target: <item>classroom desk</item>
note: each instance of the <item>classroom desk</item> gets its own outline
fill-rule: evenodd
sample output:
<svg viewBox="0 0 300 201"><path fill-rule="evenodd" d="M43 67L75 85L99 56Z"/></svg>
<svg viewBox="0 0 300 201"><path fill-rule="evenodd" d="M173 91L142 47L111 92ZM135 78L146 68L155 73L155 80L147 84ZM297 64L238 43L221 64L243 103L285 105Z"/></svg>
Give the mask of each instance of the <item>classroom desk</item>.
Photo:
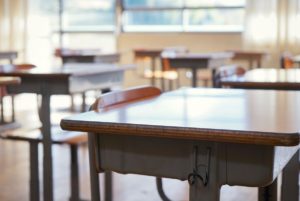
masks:
<svg viewBox="0 0 300 201"><path fill-rule="evenodd" d="M12 64L13 64L13 60L17 58L18 57L18 53L15 51L0 51L0 60L9 60L9 63Z"/></svg>
<svg viewBox="0 0 300 201"><path fill-rule="evenodd" d="M54 201L53 194L52 158L51 137L50 106L50 97L54 95L75 93L79 93L88 90L106 88L110 88L116 85L121 85L123 80L123 75L125 70L132 69L133 65L120 66L109 64L79 64L76 66L61 68L49 69L35 68L31 70L23 70L17 71L8 65L0 67L0 76L19 76L22 80L22 84L8 87L8 93L31 93L40 94L42 97L39 115L42 125L41 131L43 135L43 148L44 158L43 165L44 175L43 179L44 185L44 201Z"/></svg>
<svg viewBox="0 0 300 201"><path fill-rule="evenodd" d="M179 54L169 55L165 57L163 57L168 59L172 68L186 68L191 69L192 73L192 87L196 87L197 85L197 73L198 69L211 68L214 73L214 69L221 66L225 64L226 61L231 59L233 57L233 53L225 52L217 52L213 53L189 53Z"/></svg>
<svg viewBox="0 0 300 201"><path fill-rule="evenodd" d="M120 54L118 53L95 53L95 54L87 52L88 53L84 53L78 54L77 53L71 54L72 53L64 54L60 55L63 64L70 63L92 63L96 62L101 63L115 63L119 61L120 59Z"/></svg>
<svg viewBox="0 0 300 201"><path fill-rule="evenodd" d="M116 107L103 111L92 111L65 118L61 121L61 127L66 130L89 132L90 165L96 169L91 172L91 181L95 184L92 190L92 201L99 200L97 185L99 171L109 170L121 173L132 173L190 181L190 201L215 201L219 200L220 187L225 184L258 187L263 187L272 183L285 168L294 167L293 163L298 162L299 136L300 124L299 106L300 93L291 91L280 91L217 89L201 89L185 88L179 90L163 94L154 98L124 106ZM298 201L298 192L291 192L284 188L283 197L288 193L290 197L286 201ZM298 181L298 169L289 172L293 179ZM271 196L264 199L275 201L276 196ZM298 187L298 183L293 183L293 188ZM283 185L288 185L284 181Z"/></svg>
<svg viewBox="0 0 300 201"><path fill-rule="evenodd" d="M256 89L263 89L286 90L300 90L300 69L285 69L265 68L255 69L246 72L246 74L241 76L236 75L224 78L221 81L221 85L226 86L233 88Z"/></svg>
<svg viewBox="0 0 300 201"><path fill-rule="evenodd" d="M241 76L236 75L228 77L221 79L221 85L233 88L248 89L253 89L276 90L295 90L300 91L300 69L284 69L264 68L261 69L254 69L246 72L246 74ZM298 163L295 163L295 167L290 167L293 169L298 169ZM289 177L289 173L284 173L285 177ZM287 196L286 200L289 200L288 193L284 195Z"/></svg>
<svg viewBox="0 0 300 201"><path fill-rule="evenodd" d="M248 62L248 67L251 69L256 67L257 68L261 68L261 64L263 57L264 57L268 54L264 52L251 51L239 50L228 50L228 52L230 52L234 54L232 60L240 60L240 61L244 60ZM256 64L256 66L253 65Z"/></svg>
<svg viewBox="0 0 300 201"><path fill-rule="evenodd" d="M138 60L139 59L141 59L150 58L151 62L151 71L154 72L155 72L156 68L156 60L159 59L163 50L164 49L134 49L134 58ZM151 79L151 85L155 86L155 78L154 75Z"/></svg>

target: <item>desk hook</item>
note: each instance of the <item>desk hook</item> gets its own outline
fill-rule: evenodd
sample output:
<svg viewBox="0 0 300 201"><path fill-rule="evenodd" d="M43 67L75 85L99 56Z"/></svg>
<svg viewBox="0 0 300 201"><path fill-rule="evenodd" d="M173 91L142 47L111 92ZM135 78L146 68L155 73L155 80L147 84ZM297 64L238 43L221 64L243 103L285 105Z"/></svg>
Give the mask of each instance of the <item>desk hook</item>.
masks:
<svg viewBox="0 0 300 201"><path fill-rule="evenodd" d="M207 148L207 159L206 164L198 164L198 146L195 146L194 149L194 165L193 172L188 175L188 181L190 185L196 184L195 183L197 179L200 179L205 187L206 186L207 186L209 179L210 160L211 156L211 148ZM199 167L201 167L205 169L205 171L204 176L202 176L199 170Z"/></svg>

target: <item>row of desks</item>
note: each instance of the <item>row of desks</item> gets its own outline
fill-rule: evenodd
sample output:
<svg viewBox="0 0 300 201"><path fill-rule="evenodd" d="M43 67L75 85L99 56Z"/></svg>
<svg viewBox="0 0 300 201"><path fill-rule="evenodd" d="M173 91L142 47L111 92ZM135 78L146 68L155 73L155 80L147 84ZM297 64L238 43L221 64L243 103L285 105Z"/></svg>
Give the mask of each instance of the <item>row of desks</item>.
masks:
<svg viewBox="0 0 300 201"><path fill-rule="evenodd" d="M135 68L131 65L124 65L120 66L111 64L85 64L67 65L62 68L45 69L39 67L29 70L16 70L13 66L9 65L0 66L0 76L9 76L18 77L22 80L20 85L11 85L7 86L8 92L13 94L22 93L29 93L40 94L42 98L41 101L41 105L39 115L42 126L41 131L43 135L43 155L44 153L43 164L44 200L53 201L53 179L51 135L51 123L50 118L51 114L50 105L51 95L69 94L87 91L87 90L109 88L122 85L124 71Z"/></svg>
<svg viewBox="0 0 300 201"><path fill-rule="evenodd" d="M108 131L112 134L120 135L120 129L128 129L128 125L133 125L132 129L141 128L141 133L127 131L129 135L140 136L145 136L144 130L154 129L153 135L149 136L160 147L161 143L165 144L161 151L164 153L165 147L177 158L179 153L173 145L179 143L177 147L191 147L195 143L202 147L212 147L213 169L226 168L220 162L219 153L230 152L234 153L241 149L240 143L248 144L246 149L238 155L230 155L227 164L238 162L244 165L254 163L258 165L250 177L255 174L262 175L261 171L264 171L263 181L253 178L242 178L242 175L232 176L233 180L224 179L213 176L213 188L222 184L246 185L261 186L273 181L297 150L299 142L298 127L296 123L288 124L287 119L297 123L299 117L290 109L282 115L283 108L287 107L286 102L293 102L292 107L297 107L297 94L284 92L270 92L266 95L259 95L266 93L258 92L211 90L185 89L164 95L152 104L148 102L137 111L143 111L142 116L134 109L115 111L115 119L106 119L105 114L93 114L92 119L88 116L80 115L63 121L62 125L67 129L82 128L81 123L86 125L90 123L94 126L85 126L84 131L97 132L102 131L103 121L116 127L116 130ZM88 68L77 67L49 70L14 71L14 69L1 69L1 76L17 76L22 78L22 85L8 87L10 93L36 93L42 95L41 116L44 148L44 200L53 200L52 179L51 141L50 102L51 95L60 94L67 94L105 87L110 87L115 84L120 84L124 71L131 68L127 66L120 68L113 65L105 65L100 68L96 65ZM213 61L227 59L231 55L203 55L191 54L187 56L172 58L178 62L188 60L195 63L189 63L191 68L198 69L199 63L208 66ZM192 167L180 166L181 170L174 170L174 175L168 175L167 170L175 165L168 157L163 158L171 163L162 167L161 172L151 172L153 168L157 170L158 160L154 157L149 166L146 174L160 176L183 179L182 171L191 171ZM258 113L249 112L260 106L260 101L256 102L257 97L276 103L273 110L262 104L266 114L261 120L252 122ZM133 138L134 147L138 149L129 150L139 153L150 151L147 138L137 141ZM252 161L244 161L244 153L254 152L254 147L259 150ZM232 165L229 169L222 173L232 175L240 167ZM191 200L198 199L199 188L193 188L194 195ZM115 167L118 172L135 173L130 169L119 169ZM264 162L259 159L261 152L265 153ZM280 115L286 119L271 118L271 114L275 116ZM139 115L131 117L127 120L127 113ZM228 143L239 148L228 149ZM210 198L212 191L203 192ZM185 164L189 159L185 158L179 163ZM258 124L264 119L269 121L265 124ZM213 170L211 175L220 174L220 172ZM138 144L146 148L139 151ZM283 193L292 197L294 193ZM148 111L150 108L158 108L154 111ZM191 153L189 148L183 153ZM205 111L198 114L192 111ZM167 110L166 115L159 112ZM200 155L208 154L202 150ZM275 126L267 127L268 123ZM117 139L112 139L108 136L108 141ZM163 140L156 140L156 138L163 138ZM177 139L183 140L182 144ZM194 80L192 86L196 86ZM145 155L143 160L149 157ZM278 105L279 111L275 110ZM220 149L215 147L226 147ZM137 166L133 168L144 168ZM238 161L231 161L232 158ZM219 101L214 101L217 97ZM168 133L167 137L164 133Z"/></svg>
<svg viewBox="0 0 300 201"><path fill-rule="evenodd" d="M272 194L272 189L277 189L277 177L283 172L281 201L299 201L299 138L300 122L299 107L300 93L292 90L299 90L300 79L295 77L299 74L298 68L292 72L288 70L260 69L251 71L242 77L234 77L221 81L227 86L251 88L253 90L235 89L196 89L186 88L166 93L151 99L105 111L92 111L63 119L61 125L63 129L88 132L95 145L89 153L95 153L95 160L101 169L114 171L122 173L132 173L187 180L189 175L193 174L196 178L194 184L190 185L190 201L219 201L220 187L225 184L258 187L266 187L263 192ZM273 194L264 199L277 201L277 195ZM291 89L292 91L278 91L274 89L283 89L282 85L276 83L285 83L284 89ZM255 90L253 89L272 89L274 90ZM207 178L207 185L202 181Z"/></svg>
<svg viewBox="0 0 300 201"><path fill-rule="evenodd" d="M235 60L245 60L249 62L249 66L253 67L256 62L256 67L261 67L261 62L262 58L267 54L263 52L236 51L231 51L211 53L182 53L166 56L163 57L168 59L170 62L170 66L173 68L182 68L191 70L192 74L192 86L195 87L197 86L197 71L200 69L210 68L214 70L216 67L224 65L227 61L232 59ZM136 59L143 58L151 58L151 69L154 73L156 69L156 59L160 58L163 51L163 49L134 49L134 55ZM151 85L155 85L155 78L153 77L151 81Z"/></svg>

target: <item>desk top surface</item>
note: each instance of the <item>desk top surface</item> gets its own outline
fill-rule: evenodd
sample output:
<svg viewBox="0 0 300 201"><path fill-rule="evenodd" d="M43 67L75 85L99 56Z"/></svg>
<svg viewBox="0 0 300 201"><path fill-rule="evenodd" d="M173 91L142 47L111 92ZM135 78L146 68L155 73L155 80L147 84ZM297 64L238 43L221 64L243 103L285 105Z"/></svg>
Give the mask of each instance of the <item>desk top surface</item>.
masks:
<svg viewBox="0 0 300 201"><path fill-rule="evenodd" d="M135 67L135 65L118 65L114 64L92 63L78 63L80 64L74 63L76 64L66 64L62 67L45 68L39 67L34 68L29 70L16 70L14 66L12 65L0 65L0 75L3 76L38 76L72 76L79 76L92 74L99 73L103 73L119 71L123 71L136 68Z"/></svg>
<svg viewBox="0 0 300 201"><path fill-rule="evenodd" d="M296 87L300 88L300 69L284 69L266 68L263 68L259 69L254 69L246 72L246 74L241 76L237 75L232 76L224 78L221 81L223 85L235 86L239 85L240 86L265 86L270 88L274 87L275 90L277 88L275 87L285 86L286 88L291 87L291 88Z"/></svg>
<svg viewBox="0 0 300 201"><path fill-rule="evenodd" d="M21 79L17 77L1 77L0 75L0 86L4 86L9 85L19 84L21 81Z"/></svg>
<svg viewBox="0 0 300 201"><path fill-rule="evenodd" d="M92 111L76 115L66 118L61 121L61 125L63 129L70 130L83 131L110 134L117 134L171 138L237 143L290 146L299 144L300 116L300 93L291 91L274 91L252 90L222 89L195 89L186 88L172 92L166 93L152 99L146 100L140 102L122 106L105 111Z"/></svg>
<svg viewBox="0 0 300 201"><path fill-rule="evenodd" d="M85 52L71 52L65 53L60 55L60 57L91 57L89 56L97 57L117 56L120 56L120 53L109 53L95 52L91 52L87 51Z"/></svg>

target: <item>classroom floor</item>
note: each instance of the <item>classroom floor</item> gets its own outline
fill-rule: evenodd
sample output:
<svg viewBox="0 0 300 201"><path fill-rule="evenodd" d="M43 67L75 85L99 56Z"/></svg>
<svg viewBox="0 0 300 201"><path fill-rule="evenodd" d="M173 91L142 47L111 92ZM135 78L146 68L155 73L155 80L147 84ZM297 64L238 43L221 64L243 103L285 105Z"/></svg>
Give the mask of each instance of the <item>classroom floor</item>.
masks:
<svg viewBox="0 0 300 201"><path fill-rule="evenodd" d="M28 195L29 189L29 148L27 143L7 141L0 140L0 201L15 201L20 200L25 201L30 199ZM114 180L113 193L114 201L159 201L160 199L156 189L154 177L134 175L126 175L114 174ZM55 200L60 201L67 201L70 193L69 184L69 147L65 145L53 145L54 175L54 190ZM36 111L36 97L32 95L18 95L16 107L17 112L17 120L25 127L35 128L40 125L38 119ZM253 188L224 186L221 191L221 201L255 201L257 196L257 189ZM89 183L88 151L86 146L82 146L79 151L81 189L80 190L81 198L90 200ZM170 179L164 179L164 188L168 196L175 201L188 201L188 183ZM61 96L52 98L52 122L57 125L63 116L70 115L65 111L69 104L69 97L65 96ZM40 178L42 178L42 157L40 154ZM42 146L40 145L40 153L42 153Z"/></svg>

